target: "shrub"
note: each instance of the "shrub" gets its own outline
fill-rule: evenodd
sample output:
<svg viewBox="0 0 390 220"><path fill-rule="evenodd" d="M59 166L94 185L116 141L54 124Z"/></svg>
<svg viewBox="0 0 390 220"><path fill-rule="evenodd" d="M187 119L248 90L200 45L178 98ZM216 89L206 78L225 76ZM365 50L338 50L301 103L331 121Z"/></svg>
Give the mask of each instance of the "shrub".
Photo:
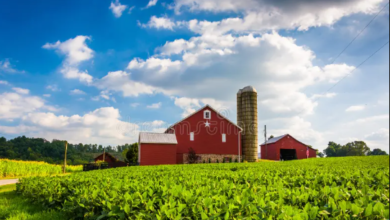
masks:
<svg viewBox="0 0 390 220"><path fill-rule="evenodd" d="M239 162L238 161L237 157L235 160L235 163Z"/></svg>
<svg viewBox="0 0 390 220"><path fill-rule="evenodd" d="M230 156L229 161L231 164L232 162L232 158Z"/></svg>
<svg viewBox="0 0 390 220"><path fill-rule="evenodd" d="M219 163L219 160L217 158L216 163Z"/></svg>
<svg viewBox="0 0 390 220"><path fill-rule="evenodd" d="M189 164L193 164L197 162L198 158L198 156L196 154L195 150L193 148L189 148L189 149L187 157L188 161Z"/></svg>
<svg viewBox="0 0 390 220"><path fill-rule="evenodd" d="M211 163L211 159L209 157L208 162L209 163Z"/></svg>

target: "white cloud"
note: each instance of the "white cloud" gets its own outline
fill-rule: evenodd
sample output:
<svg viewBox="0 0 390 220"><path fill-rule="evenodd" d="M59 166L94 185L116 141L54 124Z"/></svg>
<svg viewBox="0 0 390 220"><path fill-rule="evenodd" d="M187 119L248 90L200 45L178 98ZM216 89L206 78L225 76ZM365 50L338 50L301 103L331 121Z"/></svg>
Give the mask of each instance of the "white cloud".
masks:
<svg viewBox="0 0 390 220"><path fill-rule="evenodd" d="M347 112L360 111L364 110L366 108L365 105L356 105L348 107L345 111Z"/></svg>
<svg viewBox="0 0 390 220"><path fill-rule="evenodd" d="M369 123L377 121L389 121L389 114L382 114L384 115L379 115L373 116L357 119L356 121L352 122L353 124L358 123L360 124L365 123Z"/></svg>
<svg viewBox="0 0 390 220"><path fill-rule="evenodd" d="M129 14L131 14L133 10L135 7L136 6L133 6L129 8L128 13Z"/></svg>
<svg viewBox="0 0 390 220"><path fill-rule="evenodd" d="M148 8L156 5L158 1L159 0L150 0L147 5L146 8Z"/></svg>
<svg viewBox="0 0 390 220"><path fill-rule="evenodd" d="M103 90L122 92L123 96L127 97L130 96L138 96L141 94L152 94L157 90L151 86L146 85L142 83L131 80L130 76L131 75L123 71L116 71L114 72L110 72L100 80L96 81L95 85L100 89Z"/></svg>
<svg viewBox="0 0 390 220"><path fill-rule="evenodd" d="M266 30L289 29L307 30L311 27L328 26L332 25L343 17L353 14L360 13L370 14L376 12L383 0L362 0L340 1L314 1L302 0L293 2L289 1L253 0L245 0L241 1L229 0L175 0L175 9L177 13L183 8L188 8L192 11L232 12L244 15L241 17L235 17L213 22L193 20L188 23L190 29L195 32L203 34L208 33L222 34L230 32L244 32L249 33L266 31Z"/></svg>
<svg viewBox="0 0 390 220"><path fill-rule="evenodd" d="M6 92L1 94L0 95L0 119L5 119L10 120L22 117L24 115L27 113L36 111L37 110L45 108L45 104L44 100L39 97L35 96L31 96L21 93L10 93Z"/></svg>
<svg viewBox="0 0 390 220"><path fill-rule="evenodd" d="M0 74L1 72L8 73L23 73L26 71L21 71L14 68L11 64L9 60L10 59L6 59L4 60L0 60Z"/></svg>
<svg viewBox="0 0 390 220"><path fill-rule="evenodd" d="M140 24L140 26L146 28L146 27L150 28L163 29L168 29L173 30L174 27L179 26L179 24L172 21L168 18L164 17L160 17L152 16L148 22L147 24Z"/></svg>
<svg viewBox="0 0 390 220"><path fill-rule="evenodd" d="M60 90L57 85L53 84L54 85L50 85L46 86L46 89L53 91L53 92L60 91Z"/></svg>
<svg viewBox="0 0 390 220"><path fill-rule="evenodd" d="M139 103L133 103L129 105L134 108L135 108L139 106L141 104Z"/></svg>
<svg viewBox="0 0 390 220"><path fill-rule="evenodd" d="M114 2L111 2L109 9L111 9L111 10L114 15L114 16L118 18L122 16L123 11L128 7L127 5L123 5L118 1L120 0L116 0L114 4Z"/></svg>
<svg viewBox="0 0 390 220"><path fill-rule="evenodd" d="M8 85L10 84L6 81L0 80L0 84L3 85Z"/></svg>
<svg viewBox="0 0 390 220"><path fill-rule="evenodd" d="M84 71L79 70L80 63L84 62L93 58L95 52L87 46L86 41L92 39L87 36L83 36L79 35L64 42L57 41L55 44L47 43L42 48L49 49L55 49L59 54L65 55L65 59L60 70L65 78L73 79L77 79L88 84L92 83L93 78L86 70Z"/></svg>
<svg viewBox="0 0 390 220"><path fill-rule="evenodd" d="M48 98L51 97L51 94L43 94L43 96Z"/></svg>
<svg viewBox="0 0 390 220"><path fill-rule="evenodd" d="M78 89L74 89L70 91L70 94L75 95L83 95L87 94L83 91Z"/></svg>
<svg viewBox="0 0 390 220"><path fill-rule="evenodd" d="M159 103L154 103L150 105L147 105L146 108L153 109L157 109L161 108L162 104L161 102L157 102Z"/></svg>
<svg viewBox="0 0 390 220"><path fill-rule="evenodd" d="M20 94L24 94L25 95L29 94L29 90L27 89L20 88L16 87L11 88L16 92Z"/></svg>
<svg viewBox="0 0 390 220"><path fill-rule="evenodd" d="M324 94L316 94L311 97L312 99L325 98L332 98L336 96L338 94L334 93L326 93Z"/></svg>

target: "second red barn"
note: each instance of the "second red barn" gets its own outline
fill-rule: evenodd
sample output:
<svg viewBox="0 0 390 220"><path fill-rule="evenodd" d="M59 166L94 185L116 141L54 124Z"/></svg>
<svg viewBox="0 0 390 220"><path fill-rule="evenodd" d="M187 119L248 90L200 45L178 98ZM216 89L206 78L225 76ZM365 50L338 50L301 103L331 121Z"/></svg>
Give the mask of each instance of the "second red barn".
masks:
<svg viewBox="0 0 390 220"><path fill-rule="evenodd" d="M269 139L266 143L261 144L261 159L274 160L292 160L297 159L316 158L316 150L305 144L297 140L289 134L286 134L281 136Z"/></svg>

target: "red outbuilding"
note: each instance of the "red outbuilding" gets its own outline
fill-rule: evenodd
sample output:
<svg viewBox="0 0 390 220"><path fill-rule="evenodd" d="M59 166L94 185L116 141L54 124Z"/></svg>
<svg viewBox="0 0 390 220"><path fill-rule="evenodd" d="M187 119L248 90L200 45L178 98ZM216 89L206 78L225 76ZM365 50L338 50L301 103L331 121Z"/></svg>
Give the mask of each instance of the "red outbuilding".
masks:
<svg viewBox="0 0 390 220"><path fill-rule="evenodd" d="M106 152L103 153L99 155L100 156L95 157L94 161L96 162L99 161L103 161L109 163L113 163L118 161L118 159L117 159L112 155Z"/></svg>
<svg viewBox="0 0 390 220"><path fill-rule="evenodd" d="M166 130L165 134L157 134L150 140L144 136L151 133L140 133L139 148L140 165L175 164L188 163L187 159L190 147L193 149L198 157L198 162L221 162L224 160L230 160L234 161L239 159L241 155L241 128L232 122L208 105L171 126Z"/></svg>
<svg viewBox="0 0 390 220"><path fill-rule="evenodd" d="M269 139L266 143L261 144L261 159L274 160L290 160L297 159L316 158L316 150L305 144L297 140L289 134L286 134L281 136Z"/></svg>

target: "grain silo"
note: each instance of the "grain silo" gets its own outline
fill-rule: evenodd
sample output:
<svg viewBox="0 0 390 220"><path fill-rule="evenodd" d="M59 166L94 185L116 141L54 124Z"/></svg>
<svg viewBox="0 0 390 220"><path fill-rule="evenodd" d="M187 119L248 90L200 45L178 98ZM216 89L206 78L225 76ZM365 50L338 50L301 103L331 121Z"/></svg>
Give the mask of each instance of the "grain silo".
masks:
<svg viewBox="0 0 390 220"><path fill-rule="evenodd" d="M243 130L241 139L243 159L249 162L255 162L258 156L258 134L257 111L257 91L252 86L248 86L239 90L237 94L237 123Z"/></svg>

